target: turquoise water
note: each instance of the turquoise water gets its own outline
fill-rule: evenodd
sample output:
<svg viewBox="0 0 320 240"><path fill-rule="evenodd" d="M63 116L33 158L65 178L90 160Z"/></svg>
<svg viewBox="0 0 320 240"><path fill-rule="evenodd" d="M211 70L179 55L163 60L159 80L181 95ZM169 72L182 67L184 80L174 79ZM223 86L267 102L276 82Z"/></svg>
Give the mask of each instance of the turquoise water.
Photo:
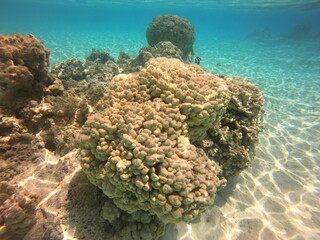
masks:
<svg viewBox="0 0 320 240"><path fill-rule="evenodd" d="M246 170L218 195L216 204L208 213L199 224L191 226L183 225L179 226L179 239L320 239L320 79L320 1L314 1L147 1L45 1L0 1L0 34L11 34L17 32L33 34L44 42L47 48L51 50L51 64L71 58L85 59L93 47L108 52L116 58L120 50L128 52L134 58L141 47L146 46L145 32L148 25L154 16L165 14L174 14L187 18L195 28L197 36L194 48L196 56L202 57L201 66L207 71L217 74L245 77L260 87L266 101L265 128L257 148L257 155L251 168ZM300 36L293 36L291 32L294 26L301 23L309 24L312 28ZM248 35L258 29L268 29L268 34L249 38Z"/></svg>

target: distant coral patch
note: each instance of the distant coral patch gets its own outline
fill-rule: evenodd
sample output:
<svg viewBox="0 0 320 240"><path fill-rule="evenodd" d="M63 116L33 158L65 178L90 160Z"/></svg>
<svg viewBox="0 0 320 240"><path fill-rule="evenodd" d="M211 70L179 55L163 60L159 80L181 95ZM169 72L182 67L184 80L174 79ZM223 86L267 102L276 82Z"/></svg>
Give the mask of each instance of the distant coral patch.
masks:
<svg viewBox="0 0 320 240"><path fill-rule="evenodd" d="M174 15L161 15L163 16L158 16L153 19L149 25L147 29L146 34L147 40L150 46L153 46L162 41L169 41L176 46L182 51L183 55L183 59L187 61L193 56L193 44L195 40L196 36L195 30L188 20L184 18Z"/></svg>

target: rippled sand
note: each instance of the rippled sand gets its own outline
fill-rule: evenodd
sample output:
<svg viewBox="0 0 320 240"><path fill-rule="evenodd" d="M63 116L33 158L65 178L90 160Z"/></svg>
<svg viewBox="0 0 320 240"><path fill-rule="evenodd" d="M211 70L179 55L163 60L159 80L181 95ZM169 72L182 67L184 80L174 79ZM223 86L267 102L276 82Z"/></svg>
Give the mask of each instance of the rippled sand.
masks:
<svg viewBox="0 0 320 240"><path fill-rule="evenodd" d="M210 61L217 63L212 66L207 62L205 67L220 74L235 75L247 77L253 82L260 86L266 100L265 129L261 135L252 167L244 171L218 194L215 206L202 219L200 223L191 226L179 225L180 239L197 239L201 240L218 239L320 239L320 94L320 71L315 69L316 63L320 61L311 50L314 45L318 46L316 42L300 43L279 43L274 47L276 43L264 44L251 42L231 43L215 44L215 56L209 56ZM200 46L200 52L206 53L210 47Z"/></svg>
<svg viewBox="0 0 320 240"><path fill-rule="evenodd" d="M245 171L218 194L216 204L201 221L201 223L192 226L187 237L180 237L180 239L303 239L320 239L319 225L320 221L320 169L319 150L314 148L313 144L305 140L301 135L307 131L311 141L313 135L319 134L319 127L298 119L291 118L295 124L301 123L299 128L294 127L291 122L274 126L268 125L260 139L256 157L251 168ZM182 228L181 233L187 231Z"/></svg>

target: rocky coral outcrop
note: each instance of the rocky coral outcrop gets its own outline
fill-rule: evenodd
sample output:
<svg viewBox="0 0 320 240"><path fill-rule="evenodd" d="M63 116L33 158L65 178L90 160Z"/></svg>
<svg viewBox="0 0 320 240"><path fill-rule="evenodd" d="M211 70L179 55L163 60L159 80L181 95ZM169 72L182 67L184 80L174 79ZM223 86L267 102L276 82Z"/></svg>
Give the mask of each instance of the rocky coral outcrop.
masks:
<svg viewBox="0 0 320 240"><path fill-rule="evenodd" d="M55 82L55 84L60 84L52 75L48 74L49 60L50 51L45 48L42 42L30 34L28 35L15 34L14 36L6 36L0 35L0 78L1 90L0 95L1 105L6 104L18 108L24 105L26 100L35 99L40 99L44 94L48 87Z"/></svg>
<svg viewBox="0 0 320 240"><path fill-rule="evenodd" d="M154 240L158 239L162 236L164 231L169 225L163 223L149 213L144 211L140 211L130 214L116 207L112 200L105 195L103 193L100 189L90 183L83 171L78 171L72 179L69 187L67 200L68 216L68 222L72 225L76 225L76 233L73 235L79 239L87 239L104 240L102 239L119 240L135 239L138 240Z"/></svg>
<svg viewBox="0 0 320 240"><path fill-rule="evenodd" d="M93 48L90 54L87 56L86 61L90 61L94 62L97 61L103 64L109 61L111 61L115 62L115 59L111 57L109 53L107 52L100 51L94 48Z"/></svg>
<svg viewBox="0 0 320 240"><path fill-rule="evenodd" d="M149 25L147 29L146 34L147 40L150 46L153 46L162 41L169 41L179 48L183 54L183 60L187 61L190 60L190 57L193 57L193 44L196 37L195 30L187 19L178 16L172 15L161 15L163 16L158 16L153 19Z"/></svg>
<svg viewBox="0 0 320 240"><path fill-rule="evenodd" d="M120 66L122 65L123 73L130 73L139 71L145 66L146 62L152 58L163 57L170 58L174 58L182 60L183 58L183 54L179 48L174 45L169 41L162 41L152 46L148 46L140 49L139 53L137 57L127 62L127 64L121 64L122 56L120 53L117 63L120 62Z"/></svg>
<svg viewBox="0 0 320 240"><path fill-rule="evenodd" d="M15 239L22 239L30 230L36 222L35 211L36 213L36 199L28 194L23 190L15 187L7 183L1 182L0 185L0 239L4 240Z"/></svg>
<svg viewBox="0 0 320 240"><path fill-rule="evenodd" d="M78 59L71 58L69 60L59 63L55 65L51 68L50 72L58 76L60 79L65 81L68 80L80 81L86 79L87 75L85 69L85 67L84 62Z"/></svg>
<svg viewBox="0 0 320 240"><path fill-rule="evenodd" d="M53 96L49 95L43 98L40 103L36 102L29 104L21 110L19 116L25 127L25 131L32 133L38 133L38 139L42 143L39 143L42 147L61 155L64 155L78 147L79 143L79 134L80 128L85 122L90 111L90 107L86 99L82 99L75 94L69 91L65 91L61 96Z"/></svg>
<svg viewBox="0 0 320 240"><path fill-rule="evenodd" d="M211 149L215 153L215 140L212 136L222 136L230 139L235 133L229 131L229 126L223 127L224 121L235 121L231 117L236 114L235 110L252 117L252 125L248 132L252 131L255 135L259 131L260 123L260 112L263 101L259 91L251 99L250 84L230 82L204 71L199 67L194 65L187 65L176 59L156 58L149 61L139 73L118 76L113 79L110 86L101 102L97 107L98 112L90 116L83 128L80 155L81 165L91 182L101 188L105 194L111 198L118 207L130 213L140 210L148 211L152 214L157 215L163 222L193 222L214 200L215 192L225 181L220 177L220 166L224 166L227 161L224 156L233 151L233 141L226 141L222 143L226 147L220 148L221 162L210 159L205 152ZM252 157L252 149L247 148L247 143L241 142L239 148L246 160L250 161ZM232 159L233 164L243 167L236 157ZM251 147L256 139L247 138ZM243 122L241 126L245 127L247 123ZM240 116L241 122L246 120Z"/></svg>
<svg viewBox="0 0 320 240"><path fill-rule="evenodd" d="M90 55L86 59L86 61L82 61L77 59L71 59L57 64L52 67L50 72L58 76L62 81L66 89L78 87L80 81L90 81L90 83L108 83L115 76L121 73L131 73L139 71L145 66L146 62L152 58L160 57L175 58L182 60L183 58L183 52L169 41L162 41L152 46L148 46L141 48L137 57L132 59L126 52L120 52L117 60L110 56L109 53L93 49Z"/></svg>
<svg viewBox="0 0 320 240"><path fill-rule="evenodd" d="M62 81L53 73L48 73L50 51L46 49L42 42L32 35L15 34L14 36L0 36L0 126L2 130L0 136L1 163L5 171L1 171L6 179L18 174L20 159L34 159L30 162L35 162L34 153L44 148L62 155L66 154L78 145L78 135L79 129L85 122L90 111L90 105L95 105L102 96L103 89L108 85L107 80L112 78L117 72L117 66L111 62L112 67L106 64L105 70L97 57L106 57L106 53L95 51L90 55L90 59L95 58L95 63L89 61L86 66L80 61L72 59L65 63L60 64L62 70L58 73L61 77ZM87 77L93 82L79 81ZM96 79L103 78L102 84ZM37 139L32 134L38 134ZM29 134L29 138L23 137ZM24 74L19 74L21 70Z"/></svg>
<svg viewBox="0 0 320 240"><path fill-rule="evenodd" d="M29 133L26 128L22 119L17 119L13 113L9 111L5 111L0 106L0 179L3 181L7 181L15 177L15 176L28 171L28 168L35 166L38 162L38 158L36 154L39 150L39 142L34 135Z"/></svg>
<svg viewBox="0 0 320 240"><path fill-rule="evenodd" d="M72 84L72 80L77 82L85 80L92 81L92 82L97 81L106 82L111 80L115 76L120 73L118 66L112 61L108 61L107 63L103 63L99 60L94 61L86 61L84 62L80 60L76 59L69 59L69 60L57 64L52 67L51 73L56 74L62 81L66 88L71 88L79 84L77 83Z"/></svg>
<svg viewBox="0 0 320 240"><path fill-rule="evenodd" d="M160 221L157 217L152 215L148 212L144 211L137 211L131 214L118 208L112 201L112 199L106 199L102 207L101 216L109 222L115 228L117 237L114 236L115 239L127 239L144 240L159 239L162 235L166 226L167 225Z"/></svg>
<svg viewBox="0 0 320 240"><path fill-rule="evenodd" d="M251 161L254 157L255 153L255 145L258 140L258 134L262 131L263 125L263 108L264 100L258 87L250 82L246 79L237 77L230 78L226 76L219 76L224 79L231 94L231 97L226 112L222 117L219 123L214 127L209 129L207 137L199 144L206 150L209 157L213 159L223 167L222 176L228 179L232 178L237 175L240 171L250 166Z"/></svg>

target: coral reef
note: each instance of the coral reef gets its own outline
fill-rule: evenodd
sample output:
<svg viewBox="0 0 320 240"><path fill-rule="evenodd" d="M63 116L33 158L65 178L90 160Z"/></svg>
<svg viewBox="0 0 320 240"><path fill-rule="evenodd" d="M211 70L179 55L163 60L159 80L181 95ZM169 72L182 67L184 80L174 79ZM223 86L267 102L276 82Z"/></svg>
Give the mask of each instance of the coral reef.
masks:
<svg viewBox="0 0 320 240"><path fill-rule="evenodd" d="M80 157L82 167L91 182L101 188L106 195L112 198L117 207L131 213L140 210L148 211L164 222L191 222L197 220L202 212L212 205L216 191L224 182L223 178L219 179L219 175L229 177L229 173L220 173L220 165L228 170L230 164L241 169L247 166L254 153L252 147L260 128L262 97L258 89L245 81L227 80L208 73L194 65L186 65L177 59L157 58L149 61L139 73L118 76L113 79L105 95L97 107L97 112L89 117L82 130ZM233 141L233 137L240 131L245 135ZM243 160L238 162L238 153L232 152L237 147ZM228 155L235 155L229 164ZM244 115L232 119L238 112ZM211 150L212 161L206 153ZM250 123L245 122L246 118L251 119ZM251 91L256 91L253 97ZM214 141L219 137L219 143ZM238 147L231 144L241 144Z"/></svg>
<svg viewBox="0 0 320 240"><path fill-rule="evenodd" d="M108 52L103 52L98 50L94 48L93 47L92 51L88 57L87 55L86 61L98 61L103 64L110 60L110 61L115 62L115 59L110 56Z"/></svg>
<svg viewBox="0 0 320 240"><path fill-rule="evenodd" d="M161 15L163 16L158 16L153 19L149 25L147 29L146 34L147 40L150 46L153 46L162 41L169 41L179 48L183 54L183 60L187 61L193 57L193 44L195 40L196 36L194 29L188 20L184 18L178 16L172 15Z"/></svg>
<svg viewBox="0 0 320 240"><path fill-rule="evenodd" d="M93 49L91 54L87 57L85 62L77 59L70 59L64 62L59 63L52 67L51 72L59 77L62 81L66 89L73 88L80 84L75 82L77 82L86 80L92 82L109 82L115 76L121 73L131 73L139 71L144 67L146 62L151 58L162 57L183 59L183 54L180 49L168 41L163 41L154 45L141 48L137 57L132 59L126 52L120 52L117 61L106 52L102 52L98 50Z"/></svg>
<svg viewBox="0 0 320 240"><path fill-rule="evenodd" d="M246 79L237 77L231 78L224 76L219 76L224 79L231 94L231 98L225 113L218 124L214 127L208 130L208 138L201 143L203 148L205 149L209 157L213 159L223 167L222 176L229 179L237 175L242 170L250 166L250 162L254 158L255 152L255 145L258 140L258 135L262 130L262 123L264 110L262 108L264 101L258 87L251 83ZM210 147L207 146L209 142Z"/></svg>
<svg viewBox="0 0 320 240"><path fill-rule="evenodd" d="M117 63L120 68L121 69L122 69L130 64L130 59L131 59L129 55L130 54L125 53L124 51L120 51L117 61Z"/></svg>
<svg viewBox="0 0 320 240"><path fill-rule="evenodd" d="M30 197L25 191L19 188L16 188L7 183L1 182L0 185L0 239L4 240L15 239L22 239L28 232L36 222L35 212L36 204L36 200L34 197Z"/></svg>
<svg viewBox="0 0 320 240"><path fill-rule="evenodd" d="M29 104L21 110L19 115L23 120L26 131L33 133L39 133L37 139L41 141L40 145L45 148L56 152L57 154L64 155L78 147L79 141L78 135L81 127L87 119L87 117L90 111L90 107L87 101L76 96L76 94L66 90L61 96L45 96L40 103Z"/></svg>
<svg viewBox="0 0 320 240"><path fill-rule="evenodd" d="M135 72L140 70L145 66L146 62L152 58L162 57L171 58L176 58L182 60L183 56L183 55L180 49L174 45L169 41L162 41L153 46L148 46L140 49L138 56L134 59L131 60L127 66L123 67L123 72L126 73L130 73Z"/></svg>
<svg viewBox="0 0 320 240"><path fill-rule="evenodd" d="M81 226L82 230L73 234L81 239L89 239L92 231L87 229L88 223L95 219L99 222L95 229L94 239L103 239L107 236L111 239L158 239L163 233L167 224L161 223L157 217L141 211L131 215L125 211L118 209L119 215L112 224L100 217L100 212L106 211L107 201L112 202L99 190L86 180L81 182L81 187L76 194L74 185L68 181L79 164L76 158L70 158L73 151L79 147L79 132L87 117L104 93L112 77L119 73L119 67L110 56L105 64L101 58L109 55L95 50L85 63L74 59L62 63L49 74L46 67L43 68L43 79L37 78L40 82L39 87L21 89L12 87L8 81L2 78L0 94L8 99L9 94L14 97L22 93L14 102L19 102L19 106L12 109L7 105L0 106L0 178L13 186L22 185L21 192L27 188L38 200L36 209L32 208L32 218L19 212L12 201L18 199L18 193L13 196L11 201L1 187L1 201L7 201L1 207L1 239L55 239L59 240L65 238L61 227L68 226L72 232L72 225ZM89 190L90 199L84 200L85 185ZM19 213L19 217L7 212L11 209ZM96 202L92 198L92 192L97 192ZM97 213L94 217L90 215L94 208ZM71 194L67 195L69 187L73 189ZM79 213L73 213L71 209L78 209ZM13 219L6 217L7 213L12 215ZM79 218L86 222L83 227ZM59 78L54 74L56 69ZM22 39L29 35L21 35ZM79 179L75 178L79 187ZM46 83L46 77L51 80ZM89 214L91 219L86 219ZM9 46L4 46L5 50ZM74 197L79 201L74 201Z"/></svg>
<svg viewBox="0 0 320 240"><path fill-rule="evenodd" d="M51 73L56 74L62 81L66 88L74 87L74 85L78 85L78 83L74 83L70 87L70 82L75 81L81 81L85 80L96 81L105 81L103 82L109 81L115 76L120 73L119 67L114 62L110 56L108 62L105 63L103 59L95 58L98 56L92 56L84 62L80 60L76 59L70 59L64 62L59 63L55 65L51 68Z"/></svg>
<svg viewBox="0 0 320 240"><path fill-rule="evenodd" d="M85 61L74 59L58 64L48 74L49 54L40 40L31 35L17 34L13 37L0 35L0 178L7 183L0 183L0 239L64 239L66 234L79 239L159 239L168 229L173 230L176 226L172 222L194 222L213 203L216 191L230 178L249 165L254 153L254 146L260 129L263 100L257 87L242 78L217 77L204 71L198 66L185 64L180 62L192 53L192 46L177 45L171 41L162 41L141 49L138 56L132 59L122 51L116 61L107 53L94 49ZM193 28L189 24L180 34ZM33 195L26 194L25 189ZM132 73L127 75L119 73Z"/></svg>
<svg viewBox="0 0 320 240"><path fill-rule="evenodd" d="M90 183L83 171L78 171L76 175L71 180L68 192L67 203L69 209L69 221L77 224L78 231L74 235L79 239L92 239L101 240L105 239L116 240L120 239L153 240L159 239L162 235L164 231L169 225L161 222L155 217L144 211L139 211L133 214L130 214L116 207L110 198L103 194L101 190ZM86 228L91 229L91 231L85 231Z"/></svg>
<svg viewBox="0 0 320 240"><path fill-rule="evenodd" d="M86 70L85 66L83 61L76 59L72 58L64 62L59 63L55 65L52 67L50 72L57 75L59 79L64 80L69 80L80 81L86 79L87 75L85 70Z"/></svg>
<svg viewBox="0 0 320 240"><path fill-rule="evenodd" d="M47 87L55 81L54 77L48 74L49 58L50 51L45 48L42 42L30 34L28 35L15 34L14 36L6 36L0 35L0 73L1 79L0 83L2 86L0 95L1 104L18 105L22 105L27 98L36 99L40 99L43 95Z"/></svg>
<svg viewBox="0 0 320 240"><path fill-rule="evenodd" d="M14 114L3 110L0 106L0 179L3 181L7 181L24 172L27 172L30 167L32 167L38 163L38 159L35 153L39 151L38 145L38 141L34 135L29 133L24 125L24 121L15 117Z"/></svg>
<svg viewBox="0 0 320 240"><path fill-rule="evenodd" d="M127 212L120 209L113 203L111 199L106 199L102 207L101 216L109 222L115 228L117 237L114 239L137 239L135 240L159 239L163 233L166 224L162 223L158 218L145 211L137 211L131 214L127 213Z"/></svg>

